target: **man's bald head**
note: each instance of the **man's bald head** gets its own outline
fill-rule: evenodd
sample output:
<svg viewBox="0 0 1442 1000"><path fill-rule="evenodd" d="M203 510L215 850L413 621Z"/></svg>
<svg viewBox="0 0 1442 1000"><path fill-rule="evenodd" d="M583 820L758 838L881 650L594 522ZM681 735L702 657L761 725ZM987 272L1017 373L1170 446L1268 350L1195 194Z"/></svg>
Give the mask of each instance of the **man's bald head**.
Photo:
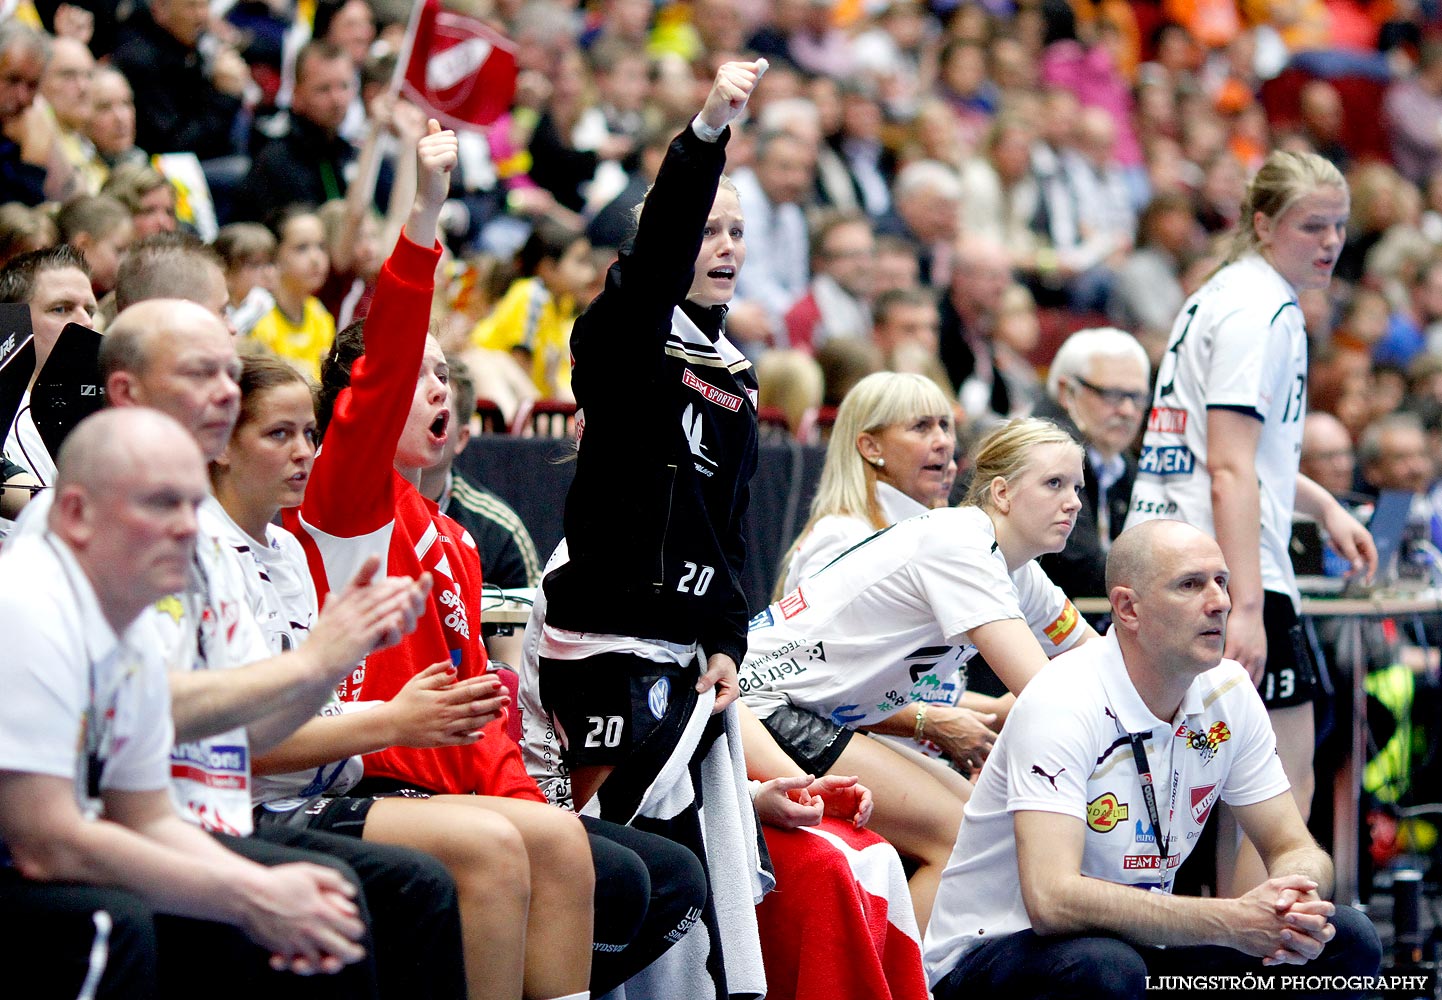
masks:
<svg viewBox="0 0 1442 1000"><path fill-rule="evenodd" d="M1228 590L1229 573L1220 547L1210 535L1177 520L1150 520L1126 529L1114 542L1107 557L1106 580L1115 634L1130 676L1150 708L1161 719L1173 718L1185 689L1198 674L1218 666L1223 656L1227 620L1231 606Z"/></svg>
<svg viewBox="0 0 1442 1000"><path fill-rule="evenodd" d="M163 342L169 335L192 328L213 329L217 324L216 317L200 304L190 300L175 298L152 298L125 308L112 323L102 344L98 361L102 380L108 380L112 373L123 370L143 376L149 365L164 348Z"/></svg>
<svg viewBox="0 0 1442 1000"><path fill-rule="evenodd" d="M1351 436L1346 427L1334 415L1321 411L1311 411L1304 419L1301 453L1299 464L1300 471L1334 495L1344 494L1352 490L1356 458Z"/></svg>
<svg viewBox="0 0 1442 1000"><path fill-rule="evenodd" d="M179 421L196 438L207 458L213 460L225 449L239 411L239 361L231 334L209 308L183 299L151 299L129 307L116 317L101 345L99 367L111 406L147 406L159 409Z"/></svg>
<svg viewBox="0 0 1442 1000"><path fill-rule="evenodd" d="M104 492L133 475L159 450L193 454L197 462L203 461L194 439L176 420L158 410L142 407L107 408L86 418L66 438L59 452L55 488L58 495L73 487L92 493Z"/></svg>
<svg viewBox="0 0 1442 1000"><path fill-rule="evenodd" d="M143 609L165 595L180 592L188 583L197 530L196 511L209 492L204 458L190 431L166 415L146 407L106 409L83 420L66 440L59 453L55 499L47 520L50 530L68 546L91 585L104 615L117 632L127 627Z"/></svg>
<svg viewBox="0 0 1442 1000"><path fill-rule="evenodd" d="M1139 590L1149 587L1168 572L1169 560L1165 558L1166 551L1179 543L1191 540L1198 536L1210 540L1209 536L1185 522L1166 519L1156 519L1142 522L1127 529L1113 542L1108 555L1105 573L1105 585L1108 595L1117 585Z"/></svg>
<svg viewBox="0 0 1442 1000"><path fill-rule="evenodd" d="M967 234L956 242L951 294L952 302L963 318L980 334L989 336L995 317L1000 313L1004 296L1012 281L1010 253L1000 243L981 237Z"/></svg>

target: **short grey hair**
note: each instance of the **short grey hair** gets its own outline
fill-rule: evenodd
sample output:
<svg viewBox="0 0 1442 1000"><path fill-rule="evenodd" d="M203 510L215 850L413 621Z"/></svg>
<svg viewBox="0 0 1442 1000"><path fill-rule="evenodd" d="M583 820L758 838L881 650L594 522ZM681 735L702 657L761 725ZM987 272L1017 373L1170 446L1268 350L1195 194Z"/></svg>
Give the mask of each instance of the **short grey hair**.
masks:
<svg viewBox="0 0 1442 1000"><path fill-rule="evenodd" d="M0 24L0 57L14 48L39 54L42 61L48 63L52 49L51 40L48 35L12 17Z"/></svg>
<svg viewBox="0 0 1442 1000"><path fill-rule="evenodd" d="M786 131L796 122L800 121L812 127L820 127L820 113L815 104L807 98L786 98L766 104L757 124L763 132L771 132Z"/></svg>
<svg viewBox="0 0 1442 1000"><path fill-rule="evenodd" d="M960 200L965 194L958 174L952 167L941 161L930 159L913 161L902 169L895 179L895 200L903 200L909 196L924 191L932 191L944 198Z"/></svg>
<svg viewBox="0 0 1442 1000"><path fill-rule="evenodd" d="M1114 327L1100 327L1079 330L1069 336L1059 349L1050 366L1046 386L1048 397L1058 400L1061 379L1082 377L1095 357L1124 357L1138 361L1142 366L1148 380L1151 376L1151 365L1145 349L1132 334Z"/></svg>
<svg viewBox="0 0 1442 1000"><path fill-rule="evenodd" d="M1362 433L1357 448L1357 462L1364 469L1375 464L1383 455L1382 439L1387 432L1395 430L1411 430L1424 434L1424 427L1421 420L1416 414L1406 411L1400 411L1385 415L1368 424Z"/></svg>

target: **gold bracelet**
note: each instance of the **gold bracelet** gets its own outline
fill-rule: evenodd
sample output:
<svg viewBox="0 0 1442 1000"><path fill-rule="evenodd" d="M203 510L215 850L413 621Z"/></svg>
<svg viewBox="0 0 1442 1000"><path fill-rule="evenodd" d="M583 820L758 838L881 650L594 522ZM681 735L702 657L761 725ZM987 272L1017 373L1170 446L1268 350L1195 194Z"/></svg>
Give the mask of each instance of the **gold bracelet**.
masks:
<svg viewBox="0 0 1442 1000"><path fill-rule="evenodd" d="M914 740L918 743L926 742L924 733L925 727L927 708L927 703L918 704L916 712L915 721Z"/></svg>

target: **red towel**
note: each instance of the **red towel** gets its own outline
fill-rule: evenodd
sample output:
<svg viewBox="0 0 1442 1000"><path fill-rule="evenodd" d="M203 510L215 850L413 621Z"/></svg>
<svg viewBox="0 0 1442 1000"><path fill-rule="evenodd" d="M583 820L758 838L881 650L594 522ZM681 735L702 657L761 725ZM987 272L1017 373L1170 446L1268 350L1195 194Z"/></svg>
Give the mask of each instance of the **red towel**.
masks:
<svg viewBox="0 0 1442 1000"><path fill-rule="evenodd" d="M821 826L788 832L767 826L763 832L775 868L777 887L757 908L769 1000L927 1000L928 995L921 957L919 935L899 856L883 838L868 831L856 831L842 821L826 818Z"/></svg>

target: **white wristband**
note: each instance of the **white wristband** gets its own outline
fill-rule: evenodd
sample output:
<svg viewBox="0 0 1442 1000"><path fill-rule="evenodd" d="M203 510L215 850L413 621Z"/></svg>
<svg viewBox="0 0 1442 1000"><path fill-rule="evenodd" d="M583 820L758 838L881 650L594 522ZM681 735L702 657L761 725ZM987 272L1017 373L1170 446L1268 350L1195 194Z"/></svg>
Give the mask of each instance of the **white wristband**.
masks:
<svg viewBox="0 0 1442 1000"><path fill-rule="evenodd" d="M726 126L716 128L706 125L698 114L691 123L691 129L696 136L703 141L710 143L714 143L718 141Z"/></svg>

